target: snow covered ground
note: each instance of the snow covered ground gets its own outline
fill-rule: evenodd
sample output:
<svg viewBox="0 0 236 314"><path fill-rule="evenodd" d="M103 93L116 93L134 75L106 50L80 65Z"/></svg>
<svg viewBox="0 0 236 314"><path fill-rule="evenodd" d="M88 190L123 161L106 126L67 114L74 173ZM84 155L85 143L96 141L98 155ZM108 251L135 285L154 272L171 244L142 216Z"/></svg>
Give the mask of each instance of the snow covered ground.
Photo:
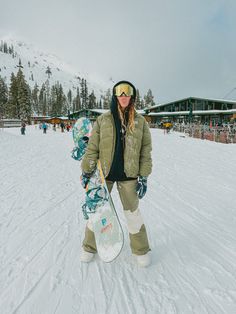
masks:
<svg viewBox="0 0 236 314"><path fill-rule="evenodd" d="M105 264L97 258L89 265L80 264L79 256L85 223L81 211L84 193L79 181L80 165L69 156L73 145L71 133L63 133L50 131L45 135L33 126L26 129L26 136L21 136L19 129L0 130L0 176L1 180L0 201L0 314L15 313L65 314L80 313L90 314L117 313L160 313L175 314L236 313L236 199L235 195L236 177L236 145L228 145L182 137L178 134L164 135L161 130L152 130L154 168L148 182L148 193L140 203L152 247L152 265L146 269L139 268L131 256L125 222L117 192L113 190L113 195L125 232L125 246L119 258L111 264Z"/></svg>

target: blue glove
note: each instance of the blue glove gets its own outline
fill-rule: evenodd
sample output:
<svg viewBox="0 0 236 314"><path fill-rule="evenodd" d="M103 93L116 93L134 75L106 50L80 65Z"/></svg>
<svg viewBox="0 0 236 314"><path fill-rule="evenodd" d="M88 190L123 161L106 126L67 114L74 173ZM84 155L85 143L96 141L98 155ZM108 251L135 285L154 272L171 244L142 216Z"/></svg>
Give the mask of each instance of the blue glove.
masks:
<svg viewBox="0 0 236 314"><path fill-rule="evenodd" d="M141 199L145 196L147 189L147 177L143 176L140 176L138 179L137 185L136 187L136 191L139 199Z"/></svg>
<svg viewBox="0 0 236 314"><path fill-rule="evenodd" d="M80 178L81 180L81 184L84 189L86 189L87 186L89 182L91 175L90 173L82 173L82 174Z"/></svg>

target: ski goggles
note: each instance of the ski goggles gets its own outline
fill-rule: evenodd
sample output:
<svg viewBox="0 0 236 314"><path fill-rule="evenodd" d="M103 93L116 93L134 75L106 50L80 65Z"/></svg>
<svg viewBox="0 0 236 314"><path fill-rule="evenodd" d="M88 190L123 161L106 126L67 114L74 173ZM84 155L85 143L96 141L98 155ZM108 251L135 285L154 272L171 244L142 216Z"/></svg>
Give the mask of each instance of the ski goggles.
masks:
<svg viewBox="0 0 236 314"><path fill-rule="evenodd" d="M125 95L126 96L132 96L134 95L134 91L133 87L126 83L122 83L118 85L115 88L115 96L119 97L123 95L124 93Z"/></svg>

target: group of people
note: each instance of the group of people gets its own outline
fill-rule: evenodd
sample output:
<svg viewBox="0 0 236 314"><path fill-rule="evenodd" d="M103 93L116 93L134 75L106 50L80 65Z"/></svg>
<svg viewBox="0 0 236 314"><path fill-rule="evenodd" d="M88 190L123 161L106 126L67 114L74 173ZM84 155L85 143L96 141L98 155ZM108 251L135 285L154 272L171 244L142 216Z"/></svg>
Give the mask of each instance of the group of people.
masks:
<svg viewBox="0 0 236 314"><path fill-rule="evenodd" d="M65 129L69 132L71 128L71 125L70 124L66 124L63 122L61 122L60 125L61 132L64 132ZM40 122L39 128L42 129L44 134L46 134L48 128L48 124L45 122L41 123ZM54 123L52 127L53 131L56 131L57 127L56 123Z"/></svg>
<svg viewBox="0 0 236 314"><path fill-rule="evenodd" d="M39 129L42 130L43 130L43 134L46 134L49 127L49 126L45 121L39 124ZM72 126L70 124L66 124L63 122L60 123L61 132L65 132L64 131L66 128L67 132L69 132ZM22 120L21 127L21 134L24 135L25 135L26 127L26 123L23 121ZM56 125L55 122L52 127L52 128L55 132L57 127Z"/></svg>
<svg viewBox="0 0 236 314"><path fill-rule="evenodd" d="M65 128L66 129L68 133L69 132L71 128L71 125L70 124L66 124L63 122L60 123L61 132L64 132Z"/></svg>

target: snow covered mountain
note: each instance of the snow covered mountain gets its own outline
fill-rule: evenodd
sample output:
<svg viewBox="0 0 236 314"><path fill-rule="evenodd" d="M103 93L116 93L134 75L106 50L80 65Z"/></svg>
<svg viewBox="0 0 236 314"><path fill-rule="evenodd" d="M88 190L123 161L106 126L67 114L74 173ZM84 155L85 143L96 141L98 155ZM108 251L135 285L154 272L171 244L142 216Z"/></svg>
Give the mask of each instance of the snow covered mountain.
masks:
<svg viewBox="0 0 236 314"><path fill-rule="evenodd" d="M7 43L8 48L9 47L13 46L16 56L15 57L11 54L0 51L0 76L6 79L7 84L9 85L11 73L16 73L18 70L19 58L23 67L23 72L28 83L32 88L37 83L39 87L48 79L51 86L58 81L62 84L63 89L66 93L70 88L74 94L76 89L80 84L80 80L83 78L87 80L87 83L89 92L94 91L97 97L104 93L104 83L88 78L88 75L80 72L72 66L63 61L55 55L43 52L36 48L32 45L18 40L7 38L1 38L0 41ZM51 71L51 76L46 73L48 66Z"/></svg>

